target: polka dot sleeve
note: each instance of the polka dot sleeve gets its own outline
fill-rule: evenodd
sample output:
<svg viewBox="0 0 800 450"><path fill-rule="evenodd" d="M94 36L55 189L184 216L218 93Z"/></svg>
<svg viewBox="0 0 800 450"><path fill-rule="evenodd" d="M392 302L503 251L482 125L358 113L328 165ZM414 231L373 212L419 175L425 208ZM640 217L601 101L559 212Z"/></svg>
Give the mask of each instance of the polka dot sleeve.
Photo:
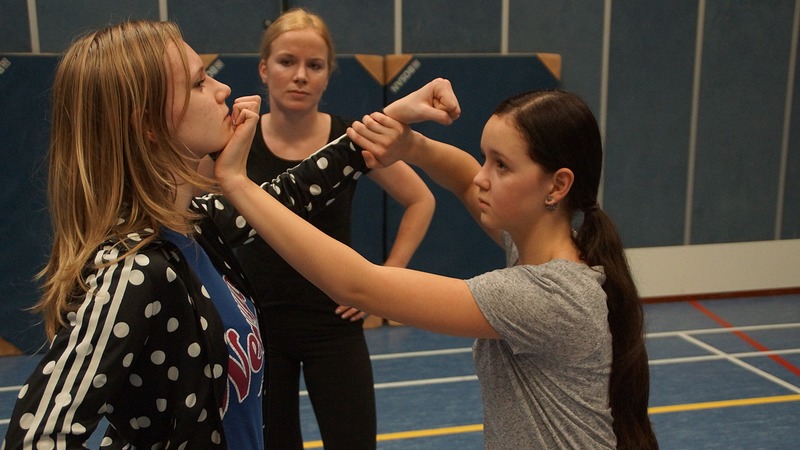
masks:
<svg viewBox="0 0 800 450"><path fill-rule="evenodd" d="M307 219L335 200L336 196L368 170L360 149L353 143L343 134L292 168L267 183L262 184L262 188L268 192L297 214ZM200 208L209 214L233 247L253 241L255 233L249 226L244 218L237 213L224 197L217 195L209 195L193 199L193 208Z"/></svg>

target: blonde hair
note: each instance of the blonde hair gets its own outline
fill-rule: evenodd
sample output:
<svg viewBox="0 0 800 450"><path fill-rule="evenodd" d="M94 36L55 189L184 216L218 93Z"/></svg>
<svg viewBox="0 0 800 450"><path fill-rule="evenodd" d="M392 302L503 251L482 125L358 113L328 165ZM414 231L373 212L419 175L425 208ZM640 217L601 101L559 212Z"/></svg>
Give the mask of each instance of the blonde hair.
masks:
<svg viewBox="0 0 800 450"><path fill-rule="evenodd" d="M129 21L85 35L74 42L59 61L52 91L52 121L48 187L54 236L49 262L37 276L42 280L43 297L33 309L42 313L47 334L50 338L65 324L64 313L77 309L87 293L84 270L103 266L91 258L106 240L121 246L121 259L152 241L162 225L188 234L195 214L175 206L178 185L185 182L195 186L207 186L209 181L189 167L181 150L182 145L171 137L167 123L168 82L165 55L169 44L176 44L187 75L186 104L189 96L187 61L179 28L170 22ZM150 230L133 241L128 237Z"/></svg>
<svg viewBox="0 0 800 450"><path fill-rule="evenodd" d="M293 8L280 15L274 22L272 22L263 34L259 53L262 61L266 61L271 56L271 45L274 40L284 33L289 31L302 30L309 28L313 29L326 43L328 50L328 76L335 70L336 66L335 52L332 37L326 24L321 17L303 8Z"/></svg>

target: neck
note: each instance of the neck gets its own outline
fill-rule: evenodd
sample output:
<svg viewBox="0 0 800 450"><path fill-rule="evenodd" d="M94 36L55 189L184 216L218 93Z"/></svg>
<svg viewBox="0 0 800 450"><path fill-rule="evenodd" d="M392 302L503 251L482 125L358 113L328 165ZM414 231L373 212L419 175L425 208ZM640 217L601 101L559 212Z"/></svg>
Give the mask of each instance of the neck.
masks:
<svg viewBox="0 0 800 450"><path fill-rule="evenodd" d="M551 223L545 226L534 226L521 233L510 233L517 247L519 254L519 265L540 265L555 259L564 259L581 263L580 252L572 238L572 232L571 223L565 219L555 223Z"/></svg>
<svg viewBox="0 0 800 450"><path fill-rule="evenodd" d="M180 210L184 210L188 208L193 197L202 193L199 190L184 180L179 180L177 176L173 174L177 181L178 179L175 206ZM188 168L196 172L200 171L200 160L193 155L192 157L186 157L186 163Z"/></svg>
<svg viewBox="0 0 800 450"><path fill-rule="evenodd" d="M263 117L261 127L263 138L272 153L284 159L291 160L302 160L324 145L328 141L330 130L330 119L327 114L316 111L312 111L308 113L297 113L287 114L283 112L271 112Z"/></svg>
<svg viewBox="0 0 800 450"><path fill-rule="evenodd" d="M177 191L175 203L176 208L183 210L188 209L192 199L195 193L195 189L189 183L183 183L178 186Z"/></svg>
<svg viewBox="0 0 800 450"><path fill-rule="evenodd" d="M317 125L321 123L325 118L326 114L320 112L316 109L312 109L300 111L282 109L273 104L271 104L269 113L265 114L263 126L265 132L264 136L279 136L283 139L296 139L314 135L317 129Z"/></svg>

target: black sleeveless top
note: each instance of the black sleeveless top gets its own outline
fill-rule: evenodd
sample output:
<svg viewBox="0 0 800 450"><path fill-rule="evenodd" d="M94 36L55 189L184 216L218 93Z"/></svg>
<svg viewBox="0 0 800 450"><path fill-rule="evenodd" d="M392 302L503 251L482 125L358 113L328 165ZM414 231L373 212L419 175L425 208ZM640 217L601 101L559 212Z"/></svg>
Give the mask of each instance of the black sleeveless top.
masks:
<svg viewBox="0 0 800 450"><path fill-rule="evenodd" d="M310 332L340 332L342 327L361 329L361 321L353 322L340 318L334 311L338 305L295 270L261 239L237 249L237 255L255 291L254 300L261 309L268 334L295 335L304 335ZM351 213L356 184L352 182L347 189L336 197L335 201L308 221L330 236L351 246ZM247 172L250 179L260 184L297 165L300 161L286 160L277 156L266 146L259 121L248 159ZM331 127L328 142L343 135L352 122L331 114Z"/></svg>

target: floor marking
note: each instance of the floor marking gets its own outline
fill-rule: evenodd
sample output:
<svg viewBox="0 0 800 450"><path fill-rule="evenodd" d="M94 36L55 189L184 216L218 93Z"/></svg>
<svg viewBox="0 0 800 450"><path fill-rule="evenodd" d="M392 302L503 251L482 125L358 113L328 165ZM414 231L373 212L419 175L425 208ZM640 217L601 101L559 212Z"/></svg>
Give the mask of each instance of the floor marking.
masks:
<svg viewBox="0 0 800 450"><path fill-rule="evenodd" d="M734 334L758 350L768 352L769 349L742 331L736 330L734 326L702 305L698 301L692 300L689 303L704 314L727 329L731 329ZM777 363L796 375L800 378L800 368L796 367L790 362L778 355L767 355Z"/></svg>
<svg viewBox="0 0 800 450"><path fill-rule="evenodd" d="M667 406L650 407L648 410L649 414L658 414L679 412L732 407L791 402L800 401L800 394L765 397L717 401Z"/></svg>
<svg viewBox="0 0 800 450"><path fill-rule="evenodd" d="M712 409L780 403L800 401L800 394L796 395L789 395L729 400L654 407L649 408L648 411L650 415ZM397 432L378 434L377 442L397 440L478 432L483 430L483 424L468 425ZM322 448L322 441L308 441L304 443L304 449Z"/></svg>
<svg viewBox="0 0 800 450"><path fill-rule="evenodd" d="M760 369L718 349L713 346L688 335L684 335L683 338L699 347L703 348L710 352L723 356L727 360L734 364L739 366L760 376L793 392L800 393L800 388L765 371Z"/></svg>
<svg viewBox="0 0 800 450"><path fill-rule="evenodd" d="M787 323L763 325L758 325L724 328L699 329L679 330L660 332L647 333L645 337L648 338L655 338L672 337L681 334L716 334L729 333L734 330L741 331L783 330L796 328L800 328L800 323L792 322L794 323Z"/></svg>
<svg viewBox="0 0 800 450"><path fill-rule="evenodd" d="M725 359L729 356L740 358L763 357L772 354L778 354L787 355L800 354L800 349L785 349L766 352L760 352L756 351L752 352L747 352L733 353L726 355L720 354L696 356L665 358L650 360L648 364L652 366L661 365L715 361Z"/></svg>
<svg viewBox="0 0 800 450"><path fill-rule="evenodd" d="M456 354L471 353L472 349L469 347L464 347L460 348L456 348L426 351L406 352L399 353L381 354L371 355L370 359L374 361L415 357L420 357L435 356Z"/></svg>

